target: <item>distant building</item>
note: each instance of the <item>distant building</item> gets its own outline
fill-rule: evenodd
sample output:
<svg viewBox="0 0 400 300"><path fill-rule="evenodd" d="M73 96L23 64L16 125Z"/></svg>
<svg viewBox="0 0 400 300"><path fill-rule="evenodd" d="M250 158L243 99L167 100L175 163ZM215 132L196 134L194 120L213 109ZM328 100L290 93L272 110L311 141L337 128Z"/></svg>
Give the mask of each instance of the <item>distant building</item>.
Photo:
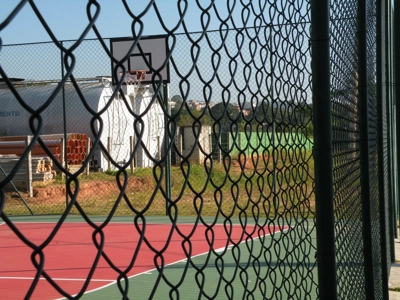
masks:
<svg viewBox="0 0 400 300"><path fill-rule="evenodd" d="M209 102L208 107L211 108L217 104L214 102Z"/></svg>
<svg viewBox="0 0 400 300"><path fill-rule="evenodd" d="M211 136L212 130L211 126L202 126L200 131L198 134L198 138L197 140L193 131L197 131L200 130L199 126L183 126L179 128L176 140L177 149L183 157L187 157L189 161L198 164L203 164L206 154L210 154L212 150L212 145ZM174 154L173 155L175 158L176 165L182 161L180 157L178 159L178 155Z"/></svg>
<svg viewBox="0 0 400 300"><path fill-rule="evenodd" d="M241 109L240 105L238 105L235 106L238 110L240 112L245 116L246 116L250 115L253 110L254 110L255 104L253 104L250 102L246 102L244 105L243 104Z"/></svg>
<svg viewBox="0 0 400 300"><path fill-rule="evenodd" d="M206 103L204 102L198 102L200 103L196 103L195 108L197 110L201 110L205 108L206 107Z"/></svg>
<svg viewBox="0 0 400 300"><path fill-rule="evenodd" d="M186 103L190 110L203 110L207 105L207 103L203 101L198 101L194 99L190 99L192 100L188 100ZM175 107L177 102L174 100L174 96L169 102L169 106L172 108L174 108ZM217 104L214 102L209 102L208 105L209 108L211 108Z"/></svg>
<svg viewBox="0 0 400 300"><path fill-rule="evenodd" d="M189 109L194 109L197 102L196 100L188 100L186 103Z"/></svg>

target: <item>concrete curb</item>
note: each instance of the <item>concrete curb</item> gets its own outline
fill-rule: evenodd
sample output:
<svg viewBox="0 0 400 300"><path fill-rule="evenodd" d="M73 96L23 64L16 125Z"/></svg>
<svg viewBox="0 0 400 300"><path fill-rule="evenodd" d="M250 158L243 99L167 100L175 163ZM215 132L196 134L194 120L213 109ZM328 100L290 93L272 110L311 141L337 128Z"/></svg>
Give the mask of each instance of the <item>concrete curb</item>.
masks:
<svg viewBox="0 0 400 300"><path fill-rule="evenodd" d="M396 262L392 263L390 272L389 281L389 289L392 288L400 288L400 239L395 239L395 256ZM400 290L399 292L393 291L389 291L389 299L392 300L400 300Z"/></svg>

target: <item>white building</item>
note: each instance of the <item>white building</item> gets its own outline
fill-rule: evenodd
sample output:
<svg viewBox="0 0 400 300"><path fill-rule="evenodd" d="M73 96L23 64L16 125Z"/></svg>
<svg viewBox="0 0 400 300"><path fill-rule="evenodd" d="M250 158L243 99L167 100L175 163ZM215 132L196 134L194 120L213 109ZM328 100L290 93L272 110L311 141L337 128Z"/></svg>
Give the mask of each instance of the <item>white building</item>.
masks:
<svg viewBox="0 0 400 300"><path fill-rule="evenodd" d="M27 83L18 87L17 91L21 99L26 105L40 113L42 124L40 134L78 133L85 134L93 141L98 137L102 146L96 146L94 157L101 170L105 171L108 167L108 160L104 150L109 149L112 159L117 163L121 165L129 161L131 154L131 138L140 145L135 158L137 167L148 167L153 165L152 158L158 158L160 149L159 144L162 144L164 135L164 116L157 100L153 96L153 92L147 87L140 88L136 96L125 97L129 101L124 101L120 96L110 101L113 89L106 77L99 80L79 82L79 94L72 84L68 83L58 93L54 94L57 84L47 82ZM29 124L29 120L33 113L26 110L8 88L1 88L0 93L0 136L21 136L33 134ZM142 132L140 140L134 130L134 120L141 120L137 126L138 131ZM133 87L128 85L128 90L124 87L127 94L131 94ZM38 126L37 119L34 125Z"/></svg>

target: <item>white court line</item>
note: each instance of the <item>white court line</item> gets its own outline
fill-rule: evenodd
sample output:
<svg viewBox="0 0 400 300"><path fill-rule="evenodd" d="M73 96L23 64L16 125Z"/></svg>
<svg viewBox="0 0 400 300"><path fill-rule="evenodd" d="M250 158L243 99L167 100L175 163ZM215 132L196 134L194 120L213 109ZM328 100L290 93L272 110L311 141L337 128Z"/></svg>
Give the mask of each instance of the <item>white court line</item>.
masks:
<svg viewBox="0 0 400 300"><path fill-rule="evenodd" d="M155 270L157 270L157 268L153 268L153 269L148 270L128 277L128 280L132 278L136 277L140 275L150 274ZM91 290L85 292L84 294L87 294L98 291L112 285L116 283L116 279L115 282L110 283L101 287ZM164 265L164 267L166 267L177 264L182 262L186 262L188 258L186 258ZM191 257L191 258L195 258L203 255L207 255L210 251L207 251ZM277 232L275 232L275 234L283 232L293 228L294 227L288 227L281 231ZM227 246L228 250L232 248L233 244L231 244ZM67 298L58 298L54 300L60 300L65 299ZM257 237L252 240L260 239L259 238L261 237ZM217 249L218 250L224 249L224 247ZM272 234L267 234L263 236L268 236ZM240 243L241 244L245 242L247 241L245 240Z"/></svg>
<svg viewBox="0 0 400 300"><path fill-rule="evenodd" d="M87 294L101 290L113 285L116 284L117 280L111 280L91 279L91 281L96 282L109 282L109 283L98 288L91 290L85 292L84 294ZM128 280L135 277L142 275L151 275L153 271L157 270L157 268L152 268L154 269L147 270L128 277ZM13 222L14 224L18 223L31 224L41 224L45 223L56 224L57 222L52 221L28 222L16 221L18 222ZM165 265L163 266L166 267L180 263L184 263L187 262L187 258L185 258ZM89 224L85 221L71 222L67 222L64 224ZM133 222L112 222L108 224L133 224ZM190 258L195 258L204 255L208 255L209 251L202 253L193 256ZM288 227L278 232L275 232L275 234L284 232L294 227L289 225ZM146 223L146 225L165 225L162 223ZM193 223L180 223L177 225L193 225ZM216 249L217 252L222 252L226 247L221 247L223 248ZM73 279L60 278L55 280L68 280L72 281ZM233 243L227 246L228 250L232 249ZM242 226L241 224L232 224L233 227ZM76 281L84 281L87 279L76 279ZM62 300L67 298L58 298L54 300ZM96 224L102 224L102 222L92 222ZM214 224L221 226L226 226L223 224ZM240 243L241 244L247 242L245 240ZM40 280L45 280L45 278L41 277ZM7 279L4 277L0 277L0 279ZM254 226L257 224L248 224ZM268 236L272 234L267 234L264 236ZM7 277L8 279L12 279L12 277ZM22 277L16 278L14 279L21 279ZM252 240L261 238L257 237ZM28 279L32 280L35 278L30 278ZM29 278L22 278L26 280ZM6 223L2 223L2 225Z"/></svg>
<svg viewBox="0 0 400 300"><path fill-rule="evenodd" d="M14 277L0 276L0 281L1 279L10 280L34 280L34 277ZM74 278L51 278L55 281L86 281L86 279ZM117 280L113 279L112 280L106 279L91 279L91 281L98 282L114 282ZM46 280L46 278L42 277L40 277L39 280Z"/></svg>

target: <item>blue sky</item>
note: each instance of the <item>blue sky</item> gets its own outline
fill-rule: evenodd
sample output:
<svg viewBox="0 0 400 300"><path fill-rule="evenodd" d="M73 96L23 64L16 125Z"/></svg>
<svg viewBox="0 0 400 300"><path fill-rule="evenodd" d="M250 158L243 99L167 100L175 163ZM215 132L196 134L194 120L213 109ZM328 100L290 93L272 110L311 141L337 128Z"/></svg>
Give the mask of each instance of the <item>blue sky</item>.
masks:
<svg viewBox="0 0 400 300"><path fill-rule="evenodd" d="M50 43L46 45L28 45L21 47L2 47L1 52L2 66L8 77L24 78L28 80L56 80L61 78L60 51ZM233 21L237 28L259 26L261 22L254 24L257 15L263 16L262 26L269 23L266 19L270 17L271 11L276 13L272 18L281 23L286 23L290 20L279 18L276 11L287 11L287 17L291 16L297 22L304 22L308 19L306 2L302 0L291 2L291 6L286 6L287 2L278 0L275 6L267 5L261 14L258 0L251 2L253 6L248 13L247 25L242 22L242 12L247 12L242 3L248 4L250 0L215 0L217 14L212 7L210 13L210 24L207 30L218 30L222 23L218 18L226 19L228 17L227 6L236 3L233 16L227 23L229 28L233 28ZM88 0L35 0L34 2L53 33L59 41L74 40L78 39L89 22L86 13ZM28 2L11 22L0 31L0 36L3 45L48 42L52 40L39 21L30 4ZM180 20L177 5L189 5L184 21L188 32L203 31L201 20L205 18L202 13L214 0L155 0L162 19L168 29L172 30ZM101 12L96 24L102 38L127 37L132 36L131 27L132 19L128 14L121 0L96 0L101 6ZM111 67L108 57L101 47L99 54L93 55L93 49L82 46L74 54L78 61L74 71L75 78L89 78L111 74ZM177 68L184 78L192 68L191 51L192 42L188 42L186 36L175 53ZM212 50L204 37L200 44L202 49L197 66L203 80L210 80L214 73L211 67ZM161 35L166 33L152 6L142 19L144 26L143 35ZM196 72L192 72L190 79L193 83L190 88L190 99L203 99L203 84L197 84L200 80ZM16 0L0 0L0 25L4 21L20 1ZM228 72L231 61L227 55L223 55L220 69L220 78L227 86L233 76ZM240 52L242 57L238 62L238 70L235 76L239 77L240 84L244 83L242 71L244 62L250 59L250 47L244 47ZM150 0L127 0L133 13L137 15L141 13ZM182 78L178 79L176 70L171 72L170 91L172 95L180 93ZM224 50L234 54L238 51L234 34L225 43L232 46ZM309 66L309 59L304 55L306 48L296 54L297 61L301 55L304 70ZM217 47L222 40L217 31L208 36L212 38L213 47ZM286 69L276 69L276 76L295 76L293 72L289 73ZM260 51L256 59L252 58L254 65L265 60L265 51ZM216 96L222 94L218 81L214 80L215 86L213 92ZM277 51L287 50L287 43L279 43ZM294 31L300 35L308 33L308 27ZM290 31L282 33L290 40L296 37ZM85 38L96 38L92 29ZM306 35L302 47L308 47ZM287 65L286 59L281 59L280 65ZM182 25L175 33L184 32ZM256 84L257 72L252 72ZM296 83L300 75L292 80ZM294 11L302 10L300 14ZM69 47L71 43L63 45ZM275 59L276 65L279 59Z"/></svg>
<svg viewBox="0 0 400 300"><path fill-rule="evenodd" d="M35 3L44 18L54 33L58 40L74 40L78 38L84 29L88 22L86 11L87 1L83 0L36 0ZM0 31L0 36L4 45L23 43L46 42L51 40L38 20L29 3L27 3L10 24ZM104 38L131 36L131 31L130 27L132 19L126 12L121 1L113 0L98 0L101 6L101 12L96 24L101 33ZM156 2L162 15L163 20L168 28L172 29L176 24L178 20L177 0L157 0ZM195 1L190 0L188 11L185 20L189 32L201 31L201 11ZM165 32L160 24L153 8L143 17L144 25L144 35L149 35L164 34ZM3 21L20 1L18 0L1 0L0 9L0 22L4 22ZM147 0L134 0L127 1L131 6L132 12L139 14L148 3ZM226 9L227 3L224 1L217 1L218 12L226 15ZM211 20L209 29L218 29L220 23L212 13ZM243 8L239 7L235 9L236 11L235 22L241 22L240 12ZM197 1L205 8L211 1L209 0ZM93 31L90 31L86 38L95 38ZM183 32L182 26L177 32Z"/></svg>

